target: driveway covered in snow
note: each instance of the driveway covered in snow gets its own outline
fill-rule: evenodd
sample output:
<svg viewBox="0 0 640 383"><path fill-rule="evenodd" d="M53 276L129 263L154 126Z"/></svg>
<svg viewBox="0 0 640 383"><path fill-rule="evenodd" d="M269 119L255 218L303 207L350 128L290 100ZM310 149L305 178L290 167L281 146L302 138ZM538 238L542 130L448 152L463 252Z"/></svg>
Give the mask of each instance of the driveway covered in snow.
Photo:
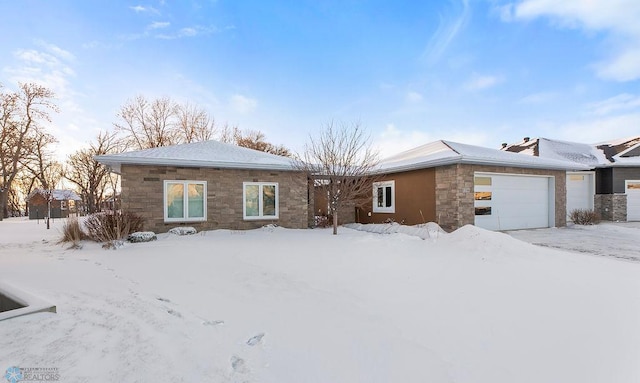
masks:
<svg viewBox="0 0 640 383"><path fill-rule="evenodd" d="M555 248L592 255L600 256L635 262L640 262L640 222L604 222L594 226L572 225L561 228L511 231L507 233L513 237L540 246Z"/></svg>

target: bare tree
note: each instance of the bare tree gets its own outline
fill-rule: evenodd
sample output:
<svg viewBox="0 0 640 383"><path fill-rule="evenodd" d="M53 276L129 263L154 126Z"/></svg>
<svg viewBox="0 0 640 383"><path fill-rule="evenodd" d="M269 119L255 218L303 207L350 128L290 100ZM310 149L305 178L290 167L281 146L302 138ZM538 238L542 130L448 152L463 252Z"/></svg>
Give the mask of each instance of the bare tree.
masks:
<svg viewBox="0 0 640 383"><path fill-rule="evenodd" d="M178 143L178 138L176 132L174 119L177 112L177 106L175 102L168 97L160 98L150 101L143 96L139 95L132 100L128 100L117 115L121 121L114 124L117 132L125 133L125 144L134 150L140 150L171 145Z"/></svg>
<svg viewBox="0 0 640 383"><path fill-rule="evenodd" d="M89 213L93 213L99 210L99 205L105 195L105 191L110 183L110 171L103 165L97 162L94 158L95 156L113 153L119 151L120 147L115 133L101 132L97 137L96 142L92 142L88 149L82 149L69 156L67 163L68 165L65 176L70 181L78 186L82 198Z"/></svg>
<svg viewBox="0 0 640 383"><path fill-rule="evenodd" d="M24 160L33 150L32 144L36 141L34 133L41 122L50 120L49 111L57 112L57 106L51 101L55 95L50 89L33 83L19 83L17 92L0 92L0 169L1 173L0 184L0 220L8 215L7 208L7 201L8 193L16 176L20 173Z"/></svg>
<svg viewBox="0 0 640 383"><path fill-rule="evenodd" d="M26 171L34 177L39 183L41 188L45 190L52 190L62 177L62 171L60 163L54 160L54 154L50 149L50 145L57 142L55 137L36 128L33 133L33 137L29 141L30 150L21 161Z"/></svg>
<svg viewBox="0 0 640 383"><path fill-rule="evenodd" d="M235 144L239 146L282 156L291 156L290 151L285 147L281 145L275 145L266 141L265 135L261 131L251 130L243 132L236 128L235 127L233 134Z"/></svg>
<svg viewBox="0 0 640 383"><path fill-rule="evenodd" d="M176 109L177 123L179 134L181 141L186 143L212 140L215 133L215 122L204 109L194 105L188 104L177 105Z"/></svg>
<svg viewBox="0 0 640 383"><path fill-rule="evenodd" d="M372 147L370 137L358 123L349 124L341 123L335 123L331 121L317 138L310 137L310 142L306 144L303 154L297 156L297 165L300 170L306 171L316 184L328 198L329 209L333 218L333 235L337 234L338 220L338 215L346 206L359 205L370 200L372 196L373 184L377 178L374 174L379 164L379 155Z"/></svg>

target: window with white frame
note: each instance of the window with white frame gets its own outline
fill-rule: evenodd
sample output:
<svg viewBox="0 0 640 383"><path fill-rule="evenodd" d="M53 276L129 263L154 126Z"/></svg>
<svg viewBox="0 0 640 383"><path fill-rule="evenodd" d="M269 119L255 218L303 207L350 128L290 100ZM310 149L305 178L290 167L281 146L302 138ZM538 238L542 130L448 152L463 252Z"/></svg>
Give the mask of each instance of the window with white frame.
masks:
<svg viewBox="0 0 640 383"><path fill-rule="evenodd" d="M206 181L196 181L164 180L164 218L165 222L185 222L206 221L206 205L207 185Z"/></svg>
<svg viewBox="0 0 640 383"><path fill-rule="evenodd" d="M243 182L243 217L245 220L260 219L277 219L279 214L278 207L279 203L278 190L278 183L270 182Z"/></svg>
<svg viewBox="0 0 640 383"><path fill-rule="evenodd" d="M373 212L380 213L395 213L395 181L389 181L377 182L373 184Z"/></svg>

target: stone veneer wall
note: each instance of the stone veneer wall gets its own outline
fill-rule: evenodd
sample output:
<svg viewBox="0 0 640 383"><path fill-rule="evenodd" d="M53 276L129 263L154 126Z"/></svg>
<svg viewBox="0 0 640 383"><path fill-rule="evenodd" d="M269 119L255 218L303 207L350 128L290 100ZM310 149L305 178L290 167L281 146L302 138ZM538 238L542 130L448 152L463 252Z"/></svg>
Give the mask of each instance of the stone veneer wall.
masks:
<svg viewBox="0 0 640 383"><path fill-rule="evenodd" d="M122 165L121 173L122 177L122 209L140 214L145 220L144 229L163 233L173 227L183 225L192 226L199 230L224 229L252 229L271 223L290 228L307 228L309 218L307 186L307 178L304 172L233 169L177 167L165 166ZM164 180L184 180L207 181L207 220L203 222L165 223L163 206ZM279 194L279 220L243 220L243 182L278 182Z"/></svg>
<svg viewBox="0 0 640 383"><path fill-rule="evenodd" d="M474 197L474 173L479 172L527 175L543 175L555 177L555 226L566 226L566 172L558 170L530 169L522 168L490 166L484 165L456 164L436 168L436 221L443 229L452 231L467 224L474 224L475 220Z"/></svg>
<svg viewBox="0 0 640 383"><path fill-rule="evenodd" d="M627 221L627 194L596 194L594 201L594 208L597 213L599 213L602 219L612 221Z"/></svg>

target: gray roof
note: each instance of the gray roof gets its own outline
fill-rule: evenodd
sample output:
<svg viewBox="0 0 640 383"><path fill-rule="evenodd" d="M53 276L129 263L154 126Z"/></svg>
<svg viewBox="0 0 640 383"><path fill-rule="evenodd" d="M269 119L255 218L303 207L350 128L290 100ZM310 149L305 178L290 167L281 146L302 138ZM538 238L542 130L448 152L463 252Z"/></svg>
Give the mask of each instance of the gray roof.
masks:
<svg viewBox="0 0 640 383"><path fill-rule="evenodd" d="M66 201L73 200L78 201L82 199L72 190L56 189L50 190L51 194L52 200L57 200ZM40 189L35 189L29 194L29 198L36 194L41 194L46 198L49 192L48 190Z"/></svg>
<svg viewBox="0 0 640 383"><path fill-rule="evenodd" d="M523 168L558 170L588 170L588 166L564 160L539 158L534 156L525 156L515 153L449 141L440 140L423 145L382 160L380 166L380 170L386 172L395 172L412 170L460 163L497 166L509 166Z"/></svg>
<svg viewBox="0 0 640 383"><path fill-rule="evenodd" d="M118 154L96 156L95 159L99 162L110 167L115 172L119 173L122 164L139 165L153 165L221 168L247 169L284 170L296 170L293 160L287 157L276 155L221 142L212 140L206 141L154 148L145 150L127 152Z"/></svg>
<svg viewBox="0 0 640 383"><path fill-rule="evenodd" d="M600 167L623 166L640 166L640 137L632 137L593 145L545 138L526 139L521 142L505 146L501 150L512 152L531 155L547 159L555 159L568 161L589 166L592 168Z"/></svg>

